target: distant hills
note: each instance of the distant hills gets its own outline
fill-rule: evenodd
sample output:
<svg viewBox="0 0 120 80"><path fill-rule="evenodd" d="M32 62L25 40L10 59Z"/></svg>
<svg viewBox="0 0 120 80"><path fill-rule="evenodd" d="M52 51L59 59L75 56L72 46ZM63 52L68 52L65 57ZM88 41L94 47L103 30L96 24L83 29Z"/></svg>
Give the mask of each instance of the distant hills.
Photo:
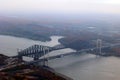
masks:
<svg viewBox="0 0 120 80"><path fill-rule="evenodd" d="M116 34L114 34L110 32L112 28L104 27L105 25L108 26L108 24L100 22L95 21L88 21L79 23L79 21L76 22L78 23L70 23L66 22L60 23L56 22L58 23L51 22L53 23L48 23L46 20L46 24L44 19L44 23L40 22L43 20L32 20L23 18L13 17L6 17L0 16L0 34L3 35L10 35L14 36L27 38L35 40L46 41L52 40L50 38L50 36L57 35L64 36L64 38L60 40L59 41L64 45L67 47L69 47L75 49L79 49L77 50L84 48L88 48L92 46L95 46L95 44L91 43L92 40L96 40L96 39L100 38L104 41L108 43L114 42L114 38L116 38L117 39L120 35L115 33ZM94 28L88 28L90 27L96 27Z"/></svg>
<svg viewBox="0 0 120 80"><path fill-rule="evenodd" d="M52 28L46 27L38 24L33 21L22 19L13 18L9 17L0 17L0 34L5 35L10 35L20 37L30 38L31 39L44 41L49 40L51 39L49 38L52 34L54 31L54 29Z"/></svg>

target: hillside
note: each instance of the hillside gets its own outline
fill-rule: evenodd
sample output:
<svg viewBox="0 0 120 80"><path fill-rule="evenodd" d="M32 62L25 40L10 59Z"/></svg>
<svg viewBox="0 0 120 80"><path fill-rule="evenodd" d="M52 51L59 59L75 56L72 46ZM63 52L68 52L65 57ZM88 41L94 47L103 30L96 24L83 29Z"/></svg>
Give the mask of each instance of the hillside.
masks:
<svg viewBox="0 0 120 80"><path fill-rule="evenodd" d="M56 22L49 24L48 25L47 21L43 23L39 21L21 18L13 17L6 17L0 16L0 34L3 35L10 35L14 36L27 38L35 40L46 41L52 40L50 38L50 36L57 35L64 36L64 38L60 40L59 41L64 45L67 47L79 50L80 49L87 48L95 46L95 42L93 45L92 40L97 40L99 38L103 40L103 41L108 43L112 43L116 42L117 39L119 39L119 33L112 33L114 32L106 28L105 26L104 30L102 29L99 30L99 27L93 28L92 28L88 26L93 26L93 24L94 21L90 23L91 22L82 22L78 24L79 23L54 23ZM104 28L103 24L100 24L102 22L97 21L100 23L95 23L94 25L99 26L103 26Z"/></svg>
<svg viewBox="0 0 120 80"><path fill-rule="evenodd" d="M20 37L30 38L31 39L44 41L49 40L51 39L49 37L51 36L54 29L52 29L48 27L43 26L38 24L33 21L22 19L13 18L5 17L0 17L0 34L5 35L10 35Z"/></svg>

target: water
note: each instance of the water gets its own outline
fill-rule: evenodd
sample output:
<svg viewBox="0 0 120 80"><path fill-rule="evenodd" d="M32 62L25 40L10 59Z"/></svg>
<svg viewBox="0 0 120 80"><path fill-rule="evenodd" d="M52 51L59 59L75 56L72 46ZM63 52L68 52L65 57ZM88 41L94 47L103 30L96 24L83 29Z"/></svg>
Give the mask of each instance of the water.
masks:
<svg viewBox="0 0 120 80"><path fill-rule="evenodd" d="M52 36L51 39L53 40L46 42L36 41L28 39L16 37L10 36L0 35L0 53L2 53L9 56L12 56L17 54L17 49L24 49L35 44L43 45L48 46L52 46L50 47L60 44L58 41L58 39L62 38L62 36Z"/></svg>
<svg viewBox="0 0 120 80"><path fill-rule="evenodd" d="M95 55L89 54L84 54L84 53L80 55L74 55L68 56L61 58L56 59L54 60L50 60L49 62L49 66L50 66L56 70L58 72L66 75L74 79L75 80L120 80L120 58L114 57L96 57ZM15 53L17 48L22 48L22 49L30 46L34 44L42 44L46 45L53 46L57 44L61 44L57 41L62 37L56 36L52 36L52 41L48 42L35 41L23 38L13 37L9 36L5 36L1 35L0 38L0 52L7 55L13 55L17 53ZM50 55L54 55L68 52L75 51L71 49L65 49L61 50L55 51L49 54Z"/></svg>
<svg viewBox="0 0 120 80"><path fill-rule="evenodd" d="M59 59L53 61L49 61L52 63L49 63L50 66L54 68L57 72L64 74L74 79L75 80L120 80L120 59L115 57L97 57L94 55L88 54L84 54L86 55L73 56L69 56L64 58L60 60L61 59L57 60Z"/></svg>

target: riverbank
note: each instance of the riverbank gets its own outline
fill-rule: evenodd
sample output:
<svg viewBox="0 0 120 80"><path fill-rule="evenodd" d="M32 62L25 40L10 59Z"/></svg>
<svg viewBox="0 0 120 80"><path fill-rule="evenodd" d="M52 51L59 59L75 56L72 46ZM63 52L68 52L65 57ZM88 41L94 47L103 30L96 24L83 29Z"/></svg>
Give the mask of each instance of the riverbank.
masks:
<svg viewBox="0 0 120 80"><path fill-rule="evenodd" d="M24 64L24 61L22 61L18 59L14 58L10 58L4 55L0 54L0 61L3 61L1 62L0 63L0 80L72 80L72 79L59 73L58 73L52 69L46 66L40 66L31 64L27 65L29 64Z"/></svg>

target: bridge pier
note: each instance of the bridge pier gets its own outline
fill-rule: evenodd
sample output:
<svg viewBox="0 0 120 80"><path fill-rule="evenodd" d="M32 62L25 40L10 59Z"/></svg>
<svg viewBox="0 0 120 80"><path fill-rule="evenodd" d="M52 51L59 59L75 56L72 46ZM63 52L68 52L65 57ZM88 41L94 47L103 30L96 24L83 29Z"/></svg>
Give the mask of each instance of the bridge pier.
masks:
<svg viewBox="0 0 120 80"><path fill-rule="evenodd" d="M22 56L18 56L18 59L23 60L23 57Z"/></svg>
<svg viewBox="0 0 120 80"><path fill-rule="evenodd" d="M40 57L36 56L34 58L35 62L37 60L39 60L39 58Z"/></svg>
<svg viewBox="0 0 120 80"><path fill-rule="evenodd" d="M22 58L20 51L19 53L19 49L17 49L18 55L18 59L23 60L23 56Z"/></svg>

